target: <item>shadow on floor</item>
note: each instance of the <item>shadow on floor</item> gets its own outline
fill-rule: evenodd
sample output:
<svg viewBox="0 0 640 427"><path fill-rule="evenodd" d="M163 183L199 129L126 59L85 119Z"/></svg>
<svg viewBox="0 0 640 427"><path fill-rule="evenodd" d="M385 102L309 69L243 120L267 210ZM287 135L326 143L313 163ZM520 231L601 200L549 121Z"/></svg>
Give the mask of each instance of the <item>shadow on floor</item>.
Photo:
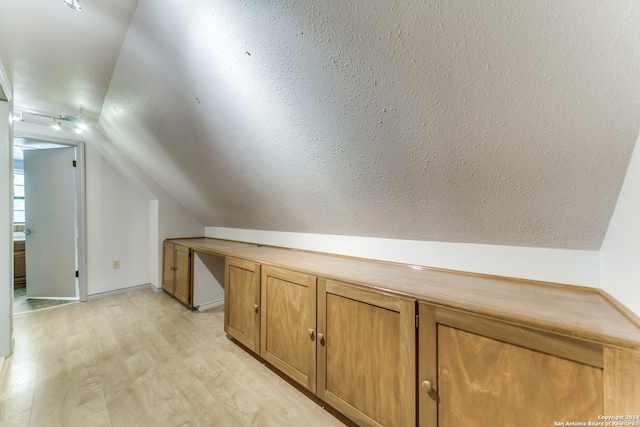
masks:
<svg viewBox="0 0 640 427"><path fill-rule="evenodd" d="M74 302L78 302L75 300L59 300L37 299L27 299L25 287L14 289L14 314L22 313L31 311L65 304Z"/></svg>

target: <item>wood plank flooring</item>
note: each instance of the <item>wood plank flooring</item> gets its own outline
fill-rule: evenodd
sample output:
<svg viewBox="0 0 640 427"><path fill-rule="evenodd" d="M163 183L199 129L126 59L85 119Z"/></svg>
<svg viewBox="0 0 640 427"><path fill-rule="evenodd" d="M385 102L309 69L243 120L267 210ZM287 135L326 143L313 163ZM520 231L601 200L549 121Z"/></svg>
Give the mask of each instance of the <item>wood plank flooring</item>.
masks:
<svg viewBox="0 0 640 427"><path fill-rule="evenodd" d="M223 329L223 312L222 308L192 313L167 295L145 290L18 315L14 317L15 353L5 361L0 378L0 426L62 427L141 426L344 426L341 422L226 338Z"/></svg>

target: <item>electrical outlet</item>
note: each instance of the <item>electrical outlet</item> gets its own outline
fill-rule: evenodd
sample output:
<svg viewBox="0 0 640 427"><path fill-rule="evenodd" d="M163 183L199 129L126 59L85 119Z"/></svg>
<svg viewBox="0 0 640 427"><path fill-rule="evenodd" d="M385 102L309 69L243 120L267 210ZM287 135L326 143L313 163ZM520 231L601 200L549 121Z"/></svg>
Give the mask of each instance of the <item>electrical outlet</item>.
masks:
<svg viewBox="0 0 640 427"><path fill-rule="evenodd" d="M120 261L118 260L114 260L112 264L112 268L115 269L121 268L120 267Z"/></svg>

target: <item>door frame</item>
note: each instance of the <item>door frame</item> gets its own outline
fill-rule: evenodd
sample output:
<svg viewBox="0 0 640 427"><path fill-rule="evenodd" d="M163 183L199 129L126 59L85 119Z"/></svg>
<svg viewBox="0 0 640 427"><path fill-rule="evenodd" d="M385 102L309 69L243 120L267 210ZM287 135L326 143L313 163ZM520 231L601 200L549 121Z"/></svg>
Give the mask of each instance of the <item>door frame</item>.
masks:
<svg viewBox="0 0 640 427"><path fill-rule="evenodd" d="M77 191L76 195L77 209L77 225L78 239L77 243L78 273L78 293L79 301L86 302L87 298L87 263L86 214L85 151L85 144L84 140L61 137L49 134L44 134L22 129L14 128L14 138L23 138L75 147L76 149L76 169Z"/></svg>
<svg viewBox="0 0 640 427"><path fill-rule="evenodd" d="M13 338L13 249L13 229L12 225L13 219L13 203L12 199L13 189L13 124L10 119L13 109L12 88L1 59L0 60L0 85L7 100L0 101L0 163L7 167L7 176L0 177L0 245L4 246L9 256L6 260L0 260L0 363L13 352L14 343ZM7 285L2 285L3 281Z"/></svg>

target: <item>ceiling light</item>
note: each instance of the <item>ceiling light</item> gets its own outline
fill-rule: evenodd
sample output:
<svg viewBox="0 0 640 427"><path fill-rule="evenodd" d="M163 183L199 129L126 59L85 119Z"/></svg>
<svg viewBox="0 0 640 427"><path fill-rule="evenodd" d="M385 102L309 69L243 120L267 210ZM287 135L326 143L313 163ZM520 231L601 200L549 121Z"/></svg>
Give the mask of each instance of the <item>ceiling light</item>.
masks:
<svg viewBox="0 0 640 427"><path fill-rule="evenodd" d="M55 116L28 110L22 112L16 111L12 117L13 121L23 121L27 120L32 116L40 117L52 120L53 123L49 122L54 130L73 130L76 134L80 134L89 128L84 122L81 112L80 117L68 115L61 115ZM70 124L66 126L65 122Z"/></svg>
<svg viewBox="0 0 640 427"><path fill-rule="evenodd" d="M82 7L79 4L79 0L64 0L64 4L68 6L70 8L76 11L82 11Z"/></svg>

